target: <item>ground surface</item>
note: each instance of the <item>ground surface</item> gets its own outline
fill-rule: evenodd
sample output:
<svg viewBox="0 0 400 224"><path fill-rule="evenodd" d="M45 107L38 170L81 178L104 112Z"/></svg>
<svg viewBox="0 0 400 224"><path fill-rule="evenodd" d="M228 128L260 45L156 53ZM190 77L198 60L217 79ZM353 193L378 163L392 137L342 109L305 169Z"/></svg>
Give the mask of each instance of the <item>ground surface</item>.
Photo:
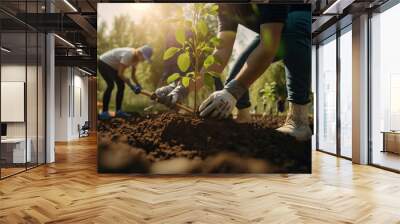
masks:
<svg viewBox="0 0 400 224"><path fill-rule="evenodd" d="M222 120L205 119L173 113L166 113L161 115L144 117L138 116L127 119L116 118L106 121L101 121L98 126L99 134L99 166L101 172L170 173L272 173L278 172L309 173L311 169L311 142L298 142L293 137L280 133L275 130L280 124L281 119L271 119L259 124L237 124L232 119Z"/></svg>
<svg viewBox="0 0 400 224"><path fill-rule="evenodd" d="M207 176L197 177L189 176L147 177L122 174L98 174L96 166L96 136L78 141L56 145L56 163L42 166L0 181L0 224L21 223L102 223L106 224L113 223L233 223L278 223L283 224L302 223L306 224L321 223L352 223L391 224L400 223L400 212L400 175L368 166L352 165L350 161L338 158L319 152L313 152L313 174L273 175L245 175Z"/></svg>

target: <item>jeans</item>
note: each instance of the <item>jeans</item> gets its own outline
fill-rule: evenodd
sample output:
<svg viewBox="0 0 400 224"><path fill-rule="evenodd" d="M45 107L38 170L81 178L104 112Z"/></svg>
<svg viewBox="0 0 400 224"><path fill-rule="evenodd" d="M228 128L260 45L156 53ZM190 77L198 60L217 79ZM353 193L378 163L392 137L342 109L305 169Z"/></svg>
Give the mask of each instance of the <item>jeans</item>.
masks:
<svg viewBox="0 0 400 224"><path fill-rule="evenodd" d="M104 112L109 110L109 104L111 96L112 91L114 88L114 82L117 86L116 105L116 111L117 111L121 110L122 102L124 93L125 85L124 81L118 76L118 72L110 66L102 61L100 60L98 61L98 65L99 73L101 74L105 81L107 85L106 89L103 95L103 109L102 111Z"/></svg>
<svg viewBox="0 0 400 224"><path fill-rule="evenodd" d="M310 11L304 10L295 11L289 12L288 17L283 30L280 46L282 55L277 55L276 60L283 60L289 72L286 72L286 81L288 96L287 100L297 104L304 105L310 102L311 70L311 15ZM258 45L261 39L258 34L255 39L246 47L244 51L237 59L234 63L228 75L227 83L236 77L249 56ZM236 107L239 109L243 109L251 106L248 90L237 102Z"/></svg>

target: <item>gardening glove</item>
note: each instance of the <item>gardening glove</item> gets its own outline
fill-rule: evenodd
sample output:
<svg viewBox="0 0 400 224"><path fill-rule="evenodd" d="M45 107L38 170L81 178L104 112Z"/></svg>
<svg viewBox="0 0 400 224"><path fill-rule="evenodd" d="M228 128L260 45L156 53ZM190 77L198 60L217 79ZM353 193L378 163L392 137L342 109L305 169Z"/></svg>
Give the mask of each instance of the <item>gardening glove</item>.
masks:
<svg viewBox="0 0 400 224"><path fill-rule="evenodd" d="M169 85L161 87L157 89L156 88L155 94L157 97L157 101L163 104L168 105L169 105L170 99L171 98L167 95L169 94L174 90L175 86L174 84L169 84Z"/></svg>
<svg viewBox="0 0 400 224"><path fill-rule="evenodd" d="M139 84L135 85L131 84L133 83L128 82L128 85L132 90L135 94L140 94L140 93L142 89L142 88Z"/></svg>
<svg viewBox="0 0 400 224"><path fill-rule="evenodd" d="M245 87L241 86L241 84L235 80L232 80L225 86L223 90L217 91L211 94L200 106L199 110L202 117L208 116L218 118L225 118L229 117L237 102L237 101L247 90Z"/></svg>
<svg viewBox="0 0 400 224"><path fill-rule="evenodd" d="M171 85L167 86L157 89L155 93L157 97L159 102L169 107L174 107L174 105L182 100L188 95L188 91L183 85L179 84L175 87ZM166 87L169 87L172 86L172 90Z"/></svg>
<svg viewBox="0 0 400 224"><path fill-rule="evenodd" d="M142 89L142 87L138 84L134 86L133 89L134 93L136 94L140 94L140 93Z"/></svg>
<svg viewBox="0 0 400 224"><path fill-rule="evenodd" d="M174 105L178 102L180 102L188 95L188 91L183 85L179 84L168 94L170 102L168 102L172 105Z"/></svg>

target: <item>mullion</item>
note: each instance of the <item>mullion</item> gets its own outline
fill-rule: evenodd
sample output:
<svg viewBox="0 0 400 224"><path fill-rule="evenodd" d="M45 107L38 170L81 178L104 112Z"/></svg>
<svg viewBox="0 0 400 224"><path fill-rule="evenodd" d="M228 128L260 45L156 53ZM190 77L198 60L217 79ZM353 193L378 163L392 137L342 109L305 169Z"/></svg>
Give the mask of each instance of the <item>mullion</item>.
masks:
<svg viewBox="0 0 400 224"><path fill-rule="evenodd" d="M341 157L341 104L341 90L340 86L341 82L341 70L340 47L340 43L341 31L338 29L336 33L336 152L337 156Z"/></svg>

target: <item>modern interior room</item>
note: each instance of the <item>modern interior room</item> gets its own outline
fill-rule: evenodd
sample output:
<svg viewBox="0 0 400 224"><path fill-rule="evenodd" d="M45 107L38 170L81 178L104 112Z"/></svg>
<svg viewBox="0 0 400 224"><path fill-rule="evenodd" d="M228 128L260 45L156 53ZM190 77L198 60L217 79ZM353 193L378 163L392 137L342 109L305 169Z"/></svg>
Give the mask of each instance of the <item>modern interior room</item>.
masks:
<svg viewBox="0 0 400 224"><path fill-rule="evenodd" d="M397 27L400 20L400 2L396 0L295 0L282 2L311 4L313 12L312 35L312 85L314 117L314 131L312 139L312 174L237 175L215 176L140 176L121 174L97 174L97 140L96 136L97 106L97 3L131 1L69 0L1 0L0 5L0 75L1 89L0 200L0 223L249 223L400 223L400 102L397 97L400 93L400 65L396 54L400 51L400 31Z"/></svg>

